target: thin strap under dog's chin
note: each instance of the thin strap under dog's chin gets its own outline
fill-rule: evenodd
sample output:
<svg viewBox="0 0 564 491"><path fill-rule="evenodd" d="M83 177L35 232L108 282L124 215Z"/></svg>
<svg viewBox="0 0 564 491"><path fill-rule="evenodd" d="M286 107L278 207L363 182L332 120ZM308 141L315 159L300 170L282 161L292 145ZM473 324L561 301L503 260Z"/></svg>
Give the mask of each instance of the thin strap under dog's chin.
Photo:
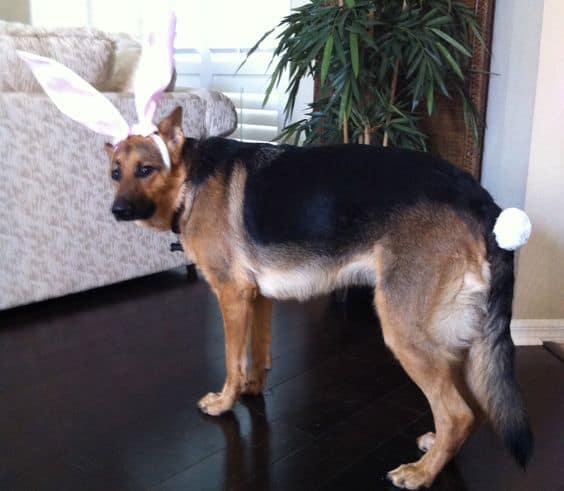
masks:
<svg viewBox="0 0 564 491"><path fill-rule="evenodd" d="M172 217L171 224L171 231L176 234L180 234L180 230L179 225L180 218L185 209L185 198L183 197L179 206L174 212Z"/></svg>
<svg viewBox="0 0 564 491"><path fill-rule="evenodd" d="M190 199L189 217L190 215L195 196L194 184L190 185L190 170L185 159L183 157L183 163L186 169L186 177L182 185L180 193L181 195L178 207L174 212L171 221L171 231L176 234L180 234L180 219L186 208L186 199Z"/></svg>

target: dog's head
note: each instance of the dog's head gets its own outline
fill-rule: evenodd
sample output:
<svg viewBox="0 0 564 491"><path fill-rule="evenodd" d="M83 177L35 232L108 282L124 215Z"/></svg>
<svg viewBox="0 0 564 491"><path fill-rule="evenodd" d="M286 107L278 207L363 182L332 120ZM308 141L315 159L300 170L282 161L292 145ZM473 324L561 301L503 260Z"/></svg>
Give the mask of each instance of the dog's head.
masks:
<svg viewBox="0 0 564 491"><path fill-rule="evenodd" d="M170 229L172 217L179 204L182 186L186 179L187 171L183 161L182 149L185 139L182 129L182 107L177 107L157 125L159 135L165 143L170 159L170 168L166 165L158 145L154 138L150 136L131 135L116 145L106 144L105 149L110 159L110 174L115 190L115 198L111 210L116 220L139 220L151 226L161 229Z"/></svg>
<svg viewBox="0 0 564 491"><path fill-rule="evenodd" d="M116 187L116 196L112 210L118 220L141 220L160 229L170 227L171 223L165 223L170 219L181 194L180 190L185 179L186 171L182 162L182 149L184 141L181 126L182 112L180 108L176 109L156 127L153 122L157 106L166 88L169 84L174 70L174 41L176 30L176 18L173 11L159 8L150 17L141 55L136 71L134 88L137 123L130 125L113 103L89 83L67 67L55 60L19 50L18 54L29 67L39 83L61 112L95 132L111 137L112 143L105 146L111 160L111 175Z"/></svg>

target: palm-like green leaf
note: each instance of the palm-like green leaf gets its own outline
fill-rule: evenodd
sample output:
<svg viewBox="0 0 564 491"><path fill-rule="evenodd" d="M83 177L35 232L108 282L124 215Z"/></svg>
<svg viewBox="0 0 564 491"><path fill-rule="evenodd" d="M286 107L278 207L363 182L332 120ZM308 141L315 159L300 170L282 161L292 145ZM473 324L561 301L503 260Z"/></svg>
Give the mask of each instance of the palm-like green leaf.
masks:
<svg viewBox="0 0 564 491"><path fill-rule="evenodd" d="M359 59L358 38L358 34L354 32L350 32L349 37L349 42L351 58L352 69L355 77L358 77L359 71Z"/></svg>
<svg viewBox="0 0 564 491"><path fill-rule="evenodd" d="M446 47L439 42L436 43L438 49L440 50L443 56L456 74L461 80L464 80L464 76L462 70L460 66L453 57Z"/></svg>
<svg viewBox="0 0 564 491"><path fill-rule="evenodd" d="M286 126L279 137L297 142L302 137L305 144L340 141L342 137L343 118L347 120L352 141L364 134L365 128L371 128L371 143L381 143L385 131L392 145L426 149L426 137L420 129L420 110L432 116L436 108L437 91L444 96L457 98L462 106L466 123L478 138L479 116L466 90L465 82L473 49L473 38L483 45L484 41L473 10L458 0L406 0L404 9L400 0L344 0L344 9L324 0L312 0L294 10L280 22L272 63L273 67L264 102L288 74L287 101L284 111L287 120L292 114L301 80L308 75L320 78L320 98L310 106L308 117ZM247 57L252 55L272 31L268 31L250 50ZM391 85L396 68L398 72L398 81L392 98Z"/></svg>
<svg viewBox="0 0 564 491"><path fill-rule="evenodd" d="M427 104L427 111L429 116L433 115L434 103L434 89L432 84L429 84L427 92L427 98L426 96Z"/></svg>
<svg viewBox="0 0 564 491"><path fill-rule="evenodd" d="M461 44L446 33L437 28L430 28L430 30L440 37L446 41L452 46L459 51L464 55L468 57L472 57L470 51L461 45Z"/></svg>
<svg viewBox="0 0 564 491"><path fill-rule="evenodd" d="M333 50L334 40L334 36L330 35L326 42L323 54L321 70L320 79L321 85L324 85L326 80Z"/></svg>

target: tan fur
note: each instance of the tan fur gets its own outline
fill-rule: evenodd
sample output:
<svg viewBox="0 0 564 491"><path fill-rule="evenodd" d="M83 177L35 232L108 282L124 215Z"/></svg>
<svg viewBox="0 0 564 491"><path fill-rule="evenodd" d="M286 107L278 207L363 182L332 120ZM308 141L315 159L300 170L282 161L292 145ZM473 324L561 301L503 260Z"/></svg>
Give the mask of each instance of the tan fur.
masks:
<svg viewBox="0 0 564 491"><path fill-rule="evenodd" d="M358 251L336 261L316 256L309 251L286 246L260 247L249 241L243 226L242 209L246 176L243 166L236 166L229 179L219 172L196 189L186 178L191 162L182 162L180 152L184 139L179 128L179 115L173 113L158 126L171 154L173 165L170 173L160 172L150 181L140 184L124 178L116 192L143 192L158 202L158 212L147 224L159 228L167 228L181 199L185 207L180 219L181 241L186 254L194 260L218 298L224 322L226 358L226 380L221 392L209 393L197 403L203 412L214 415L230 410L241 393L259 394L266 384L266 372L271 366L271 329L272 301L269 297L281 298L292 297L305 298L343 286L366 284L375 286L375 303L381 323L385 342L428 399L434 416L435 430L419 439L419 445L428 452L417 462L400 466L388 475L397 486L412 489L430 485L438 473L460 448L481 415L464 379L465 354L475 338L480 336L490 278L483 239L452 211L441 206L421 205L394 217L383 233L372 243L363 244ZM130 137L111 154L113 159L119 158L123 167L133 166L137 160L154 158L155 152L142 137ZM248 367L249 347L253 366Z"/></svg>
<svg viewBox="0 0 564 491"><path fill-rule="evenodd" d="M376 289L375 302L382 326L385 341L410 376L425 394L433 413L436 432L428 452L417 462L400 466L388 474L395 485L409 489L430 486L437 474L455 454L470 433L479 415L474 411L475 403L468 398L469 391L464 381L463 350L479 329L485 306L485 292L488 286L489 274L486 267L484 246L454 213L441 209L417 209L398 218L396 225L385 240L376 247L376 267L380 281ZM444 241L445 233L448 226L448 241Z"/></svg>
<svg viewBox="0 0 564 491"><path fill-rule="evenodd" d="M242 183L245 175L240 171L230 178L231 186L226 186L223 176L212 177L204 188L200 189L191 206L187 206L181 220L182 237L181 241L185 250L195 260L204 276L218 297L224 321L226 340L227 377L222 393L206 395L199 403L200 409L209 414L219 414L231 408L241 392L257 394L263 390L266 380L265 370L271 367L270 337L271 301L258 293L258 288L251 275L241 266L240 259L245 253L242 241L240 205L242 201ZM252 370L247 374L247 350L249 342L252 350Z"/></svg>

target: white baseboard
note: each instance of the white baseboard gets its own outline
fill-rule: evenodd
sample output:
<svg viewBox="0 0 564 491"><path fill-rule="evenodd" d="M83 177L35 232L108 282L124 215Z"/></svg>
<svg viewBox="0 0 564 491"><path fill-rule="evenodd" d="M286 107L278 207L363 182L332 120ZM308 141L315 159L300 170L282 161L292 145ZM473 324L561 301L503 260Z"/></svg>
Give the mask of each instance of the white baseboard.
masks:
<svg viewBox="0 0 564 491"><path fill-rule="evenodd" d="M543 341L552 341L564 343L564 319L513 319L511 323L511 335L515 345L542 345Z"/></svg>

